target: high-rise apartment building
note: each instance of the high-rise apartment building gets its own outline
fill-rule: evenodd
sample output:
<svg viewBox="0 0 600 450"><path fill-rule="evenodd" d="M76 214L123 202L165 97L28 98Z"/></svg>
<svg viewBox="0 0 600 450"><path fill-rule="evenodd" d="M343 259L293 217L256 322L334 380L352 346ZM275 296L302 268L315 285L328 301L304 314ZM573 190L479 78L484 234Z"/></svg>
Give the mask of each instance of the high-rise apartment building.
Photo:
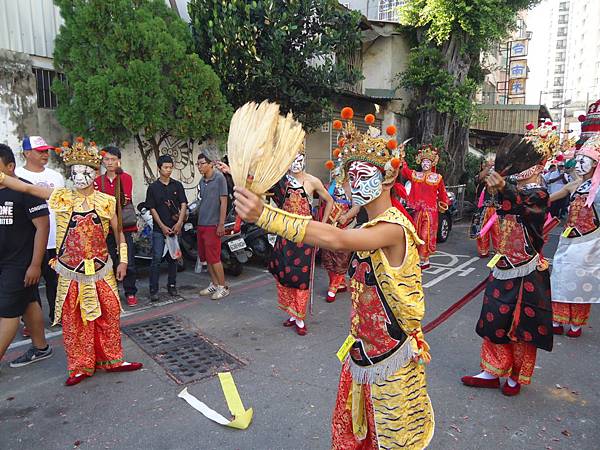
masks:
<svg viewBox="0 0 600 450"><path fill-rule="evenodd" d="M529 16L538 19L537 22L531 24L534 30L533 45L542 57L530 62L534 82L528 94L530 104L537 95L536 101L547 105L556 119L560 117L571 118L575 114L586 109L588 103L600 97L600 0L545 0ZM535 14L537 9L541 14Z"/></svg>

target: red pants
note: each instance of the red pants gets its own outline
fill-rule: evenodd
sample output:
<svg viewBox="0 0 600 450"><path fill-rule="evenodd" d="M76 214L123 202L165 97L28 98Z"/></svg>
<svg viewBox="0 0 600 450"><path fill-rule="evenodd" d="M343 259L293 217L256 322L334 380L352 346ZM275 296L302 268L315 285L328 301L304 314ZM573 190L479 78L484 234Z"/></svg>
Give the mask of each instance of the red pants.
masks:
<svg viewBox="0 0 600 450"><path fill-rule="evenodd" d="M571 303L563 303L552 301L553 317L553 321L557 323L578 326L586 325L590 315L591 308L591 304Z"/></svg>
<svg viewBox="0 0 600 450"><path fill-rule="evenodd" d="M535 365L537 349L534 345L526 343L517 342L506 344L496 344L484 339L481 350L481 368L487 372L500 377L510 376L514 380L521 384L530 384Z"/></svg>
<svg viewBox="0 0 600 450"><path fill-rule="evenodd" d="M67 367L70 375L84 374L92 375L97 368L105 369L119 366L123 361L120 328L120 303L110 287L103 279L96 283L96 288L101 307L102 315L96 319L83 324L80 306L78 300L78 282L72 280L62 310L62 321L64 345L67 358Z"/></svg>
<svg viewBox="0 0 600 450"><path fill-rule="evenodd" d="M487 256L490 251L490 242L493 246L494 250L498 250L500 242L500 229L499 220L496 220L489 230L485 235L476 238L478 252L480 256ZM494 207L490 206L485 208L484 214L481 220L481 226L482 228L496 211Z"/></svg>
<svg viewBox="0 0 600 450"><path fill-rule="evenodd" d="M328 290L331 292L335 293L337 292L339 288L347 286L346 285L345 272L344 274L340 274L329 271L328 270L329 280L329 285Z"/></svg>
<svg viewBox="0 0 600 450"><path fill-rule="evenodd" d="M310 296L310 290L306 289L304 290L282 286L281 284L277 283L279 308L289 314L290 316L300 320L304 320L306 316L306 311Z"/></svg>
<svg viewBox="0 0 600 450"><path fill-rule="evenodd" d="M438 214L437 210L433 211L425 210L420 210L415 213L416 230L418 235L424 242L424 244L418 246L419 255L421 260L428 260L431 254L435 253L436 248L438 221Z"/></svg>

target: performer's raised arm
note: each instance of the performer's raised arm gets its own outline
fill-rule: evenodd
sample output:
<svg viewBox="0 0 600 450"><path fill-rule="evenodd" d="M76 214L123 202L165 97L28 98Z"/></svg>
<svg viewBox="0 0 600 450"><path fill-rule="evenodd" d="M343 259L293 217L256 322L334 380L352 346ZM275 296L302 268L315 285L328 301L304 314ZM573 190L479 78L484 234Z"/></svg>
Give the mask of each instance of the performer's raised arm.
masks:
<svg viewBox="0 0 600 450"><path fill-rule="evenodd" d="M0 172L0 184L10 189L37 197L46 200L50 198L54 189L28 183L26 183L19 179L15 177L7 177L4 173Z"/></svg>

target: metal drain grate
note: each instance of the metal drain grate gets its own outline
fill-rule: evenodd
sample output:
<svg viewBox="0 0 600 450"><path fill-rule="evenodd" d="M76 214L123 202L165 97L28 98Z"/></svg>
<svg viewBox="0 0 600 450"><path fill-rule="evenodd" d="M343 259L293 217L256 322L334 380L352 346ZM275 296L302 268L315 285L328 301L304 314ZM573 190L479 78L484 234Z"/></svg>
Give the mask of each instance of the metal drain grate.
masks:
<svg viewBox="0 0 600 450"><path fill-rule="evenodd" d="M197 331L188 326L179 318L172 316L167 316L160 318L125 327L122 330L129 336L147 353L165 369L170 377L180 384L191 382L215 375L217 372L233 370L244 365L241 361L204 337Z"/></svg>

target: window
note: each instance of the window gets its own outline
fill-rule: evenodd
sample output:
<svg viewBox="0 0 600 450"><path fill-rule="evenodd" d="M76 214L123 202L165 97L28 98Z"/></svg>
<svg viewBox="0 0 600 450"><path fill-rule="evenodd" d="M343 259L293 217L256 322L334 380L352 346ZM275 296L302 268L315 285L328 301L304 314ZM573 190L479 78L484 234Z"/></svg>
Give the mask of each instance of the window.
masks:
<svg viewBox="0 0 600 450"><path fill-rule="evenodd" d="M559 5L559 11L568 11L568 2L561 2Z"/></svg>
<svg viewBox="0 0 600 450"><path fill-rule="evenodd" d="M558 30L557 36L566 36L567 34L567 28L565 27L559 27Z"/></svg>
<svg viewBox="0 0 600 450"><path fill-rule="evenodd" d="M33 72L36 78L37 98L37 108L56 109L57 105L57 99L55 95L51 90L51 87L55 77L58 76L61 81L65 79L64 75L51 70L37 68L33 68Z"/></svg>
<svg viewBox="0 0 600 450"><path fill-rule="evenodd" d="M555 71L557 73L564 73L565 66L562 64L560 64L556 66Z"/></svg>
<svg viewBox="0 0 600 450"><path fill-rule="evenodd" d="M559 49L565 49L566 47L566 41L564 40L557 40L556 48Z"/></svg>
<svg viewBox="0 0 600 450"><path fill-rule="evenodd" d="M558 23L561 24L567 24L568 20L568 16L566 15L560 15L559 18Z"/></svg>
<svg viewBox="0 0 600 450"><path fill-rule="evenodd" d="M556 77L554 81L554 85L557 86L562 86L563 84L563 78L561 77Z"/></svg>
<svg viewBox="0 0 600 450"><path fill-rule="evenodd" d="M404 5L404 0L380 0L378 6L378 20L382 21L393 22L399 22L398 13L398 8Z"/></svg>

